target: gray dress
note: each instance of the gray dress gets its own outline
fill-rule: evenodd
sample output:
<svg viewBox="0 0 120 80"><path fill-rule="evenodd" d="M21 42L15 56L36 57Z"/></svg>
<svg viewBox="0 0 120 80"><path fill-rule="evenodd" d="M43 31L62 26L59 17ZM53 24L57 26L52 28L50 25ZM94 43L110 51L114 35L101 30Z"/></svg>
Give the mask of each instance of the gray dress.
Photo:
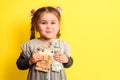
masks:
<svg viewBox="0 0 120 80"><path fill-rule="evenodd" d="M38 47L43 46L47 46L55 48L57 48L55 47L59 48L59 51L69 57L70 57L70 48L67 42L64 41L59 39L53 39L50 45L43 42L39 39L32 39L32 40L25 42L22 47L22 55L26 58L30 58L32 54L36 52ZM66 76L63 65L64 64L60 63L53 61L53 63L51 63L51 67L49 72L48 73L40 71L35 70L35 65L33 65L33 66L29 68L28 77L28 79L26 80L66 80ZM54 68L53 64L56 64L57 63L57 66L61 67L60 68L56 70Z"/></svg>

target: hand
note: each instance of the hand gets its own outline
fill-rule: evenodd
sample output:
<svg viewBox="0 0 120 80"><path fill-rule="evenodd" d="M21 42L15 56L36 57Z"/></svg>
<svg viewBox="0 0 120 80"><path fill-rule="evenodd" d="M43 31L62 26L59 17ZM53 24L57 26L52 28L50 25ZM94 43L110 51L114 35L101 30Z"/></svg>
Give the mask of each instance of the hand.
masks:
<svg viewBox="0 0 120 80"><path fill-rule="evenodd" d="M39 61L44 59L44 56L38 53L33 53L33 54L29 60L29 62L31 65Z"/></svg>
<svg viewBox="0 0 120 80"><path fill-rule="evenodd" d="M63 63L67 63L68 62L68 58L65 54L59 53L58 54L54 54L53 57L56 61Z"/></svg>

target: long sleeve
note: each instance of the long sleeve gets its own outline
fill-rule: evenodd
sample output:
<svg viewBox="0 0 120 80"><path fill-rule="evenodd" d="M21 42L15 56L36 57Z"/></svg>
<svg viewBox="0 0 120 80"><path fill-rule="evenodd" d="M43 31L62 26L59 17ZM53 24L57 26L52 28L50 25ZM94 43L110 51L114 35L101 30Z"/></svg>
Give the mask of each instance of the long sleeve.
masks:
<svg viewBox="0 0 120 80"><path fill-rule="evenodd" d="M21 70L25 70L31 67L32 65L29 64L29 58L26 58L21 55L20 55L16 62L17 67Z"/></svg>
<svg viewBox="0 0 120 80"><path fill-rule="evenodd" d="M73 58L72 57L68 57L68 63L63 63L63 66L66 68L68 68L72 66L73 62Z"/></svg>
<svg viewBox="0 0 120 80"><path fill-rule="evenodd" d="M30 46L30 41L28 41L24 43L21 48L22 51L19 57L16 62L17 67L21 70L25 70L31 67L30 63L29 65L29 60L31 53L31 46L30 48L31 44Z"/></svg>

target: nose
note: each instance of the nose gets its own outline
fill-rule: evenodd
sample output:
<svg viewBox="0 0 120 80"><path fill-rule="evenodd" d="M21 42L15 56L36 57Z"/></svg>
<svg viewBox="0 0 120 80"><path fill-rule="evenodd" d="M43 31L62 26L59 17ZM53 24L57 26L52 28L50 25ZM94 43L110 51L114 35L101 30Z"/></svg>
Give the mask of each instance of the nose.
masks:
<svg viewBox="0 0 120 80"><path fill-rule="evenodd" d="M51 28L53 26L51 24L47 24L47 29Z"/></svg>

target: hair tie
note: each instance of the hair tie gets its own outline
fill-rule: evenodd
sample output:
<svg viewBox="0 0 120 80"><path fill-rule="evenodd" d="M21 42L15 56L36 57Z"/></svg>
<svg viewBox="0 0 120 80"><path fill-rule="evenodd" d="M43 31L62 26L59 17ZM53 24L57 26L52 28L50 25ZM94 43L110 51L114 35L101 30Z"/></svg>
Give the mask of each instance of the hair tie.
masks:
<svg viewBox="0 0 120 80"><path fill-rule="evenodd" d="M32 8L31 13L30 15L33 16L36 11L37 10L33 9Z"/></svg>
<svg viewBox="0 0 120 80"><path fill-rule="evenodd" d="M56 9L56 10L61 13L63 10L61 7L58 6L54 8ZM30 16L33 16L36 11L37 10L33 9L29 12L31 13Z"/></svg>
<svg viewBox="0 0 120 80"><path fill-rule="evenodd" d="M61 7L57 6L56 9L57 10L61 13L63 10Z"/></svg>

